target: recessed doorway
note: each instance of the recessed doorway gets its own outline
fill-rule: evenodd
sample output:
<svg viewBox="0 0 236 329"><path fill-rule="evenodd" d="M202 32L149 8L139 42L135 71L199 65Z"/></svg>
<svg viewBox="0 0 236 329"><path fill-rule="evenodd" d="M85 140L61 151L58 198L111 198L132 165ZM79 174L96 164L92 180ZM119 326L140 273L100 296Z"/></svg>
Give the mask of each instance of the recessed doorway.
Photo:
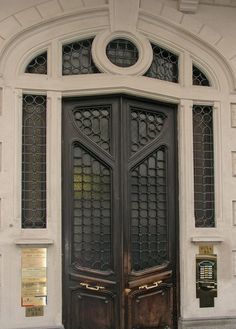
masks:
<svg viewBox="0 0 236 329"><path fill-rule="evenodd" d="M123 95L63 99L62 138L63 190L63 322L66 329L161 329L176 328L177 306L177 261L178 215L177 198L178 194L177 169L176 106Z"/></svg>

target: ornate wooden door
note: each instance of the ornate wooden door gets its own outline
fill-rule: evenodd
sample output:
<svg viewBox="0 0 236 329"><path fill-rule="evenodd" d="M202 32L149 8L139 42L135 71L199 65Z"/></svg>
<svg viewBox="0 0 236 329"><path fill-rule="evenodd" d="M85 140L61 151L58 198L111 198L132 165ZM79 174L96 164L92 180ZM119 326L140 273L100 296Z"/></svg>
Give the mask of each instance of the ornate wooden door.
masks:
<svg viewBox="0 0 236 329"><path fill-rule="evenodd" d="M63 322L66 329L161 329L176 328L175 316L177 307L176 292L176 255L177 251L176 236L177 229L176 220L176 181L177 166L176 155L176 110L174 106L118 95L113 97L81 98L65 98L63 102L63 212L63 266L64 270L63 291Z"/></svg>

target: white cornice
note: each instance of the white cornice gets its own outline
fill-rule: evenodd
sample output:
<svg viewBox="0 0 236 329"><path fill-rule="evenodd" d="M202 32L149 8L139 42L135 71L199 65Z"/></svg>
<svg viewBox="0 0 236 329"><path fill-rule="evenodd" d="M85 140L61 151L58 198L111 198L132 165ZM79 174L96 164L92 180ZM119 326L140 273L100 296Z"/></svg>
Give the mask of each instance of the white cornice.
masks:
<svg viewBox="0 0 236 329"><path fill-rule="evenodd" d="M200 0L178 0L179 2L179 10L185 13L192 13L190 14L196 13L197 9L198 9L199 1Z"/></svg>

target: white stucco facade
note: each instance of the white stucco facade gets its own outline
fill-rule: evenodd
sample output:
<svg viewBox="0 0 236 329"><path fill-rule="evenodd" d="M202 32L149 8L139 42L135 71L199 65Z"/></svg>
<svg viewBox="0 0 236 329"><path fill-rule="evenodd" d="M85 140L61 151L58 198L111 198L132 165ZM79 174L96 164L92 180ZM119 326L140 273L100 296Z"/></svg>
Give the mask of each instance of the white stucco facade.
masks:
<svg viewBox="0 0 236 329"><path fill-rule="evenodd" d="M6 1L0 0L0 325L0 329L53 328L62 328L61 202L61 97L123 93L178 104L179 204L179 261L180 301L179 328L221 328L236 329L236 214L235 210L236 190L236 166L235 162L236 140L236 1L197 1L194 13L185 13L179 10L179 3L174 0L56 0L44 1L38 0ZM47 229L21 229L21 131L22 93L29 93L47 95ZM216 228L195 228L194 219L192 109L193 103L214 106L214 131ZM25 318L25 310L21 305L21 246L46 246L48 250L48 302L42 317ZM199 243L213 244L218 261L218 294L213 308L200 308L196 293L195 256L198 252ZM61 76L61 46L66 42L91 37L95 37L93 48L94 61L103 73L96 75ZM170 50L179 56L179 84L172 83L142 76L150 64L152 56L149 40ZM135 42L139 50L140 60L136 65L128 69L117 68L110 64L105 55L105 45L115 36L123 36ZM24 74L25 66L43 50L48 51L48 75ZM192 67L195 63L209 78L212 87L192 86Z"/></svg>

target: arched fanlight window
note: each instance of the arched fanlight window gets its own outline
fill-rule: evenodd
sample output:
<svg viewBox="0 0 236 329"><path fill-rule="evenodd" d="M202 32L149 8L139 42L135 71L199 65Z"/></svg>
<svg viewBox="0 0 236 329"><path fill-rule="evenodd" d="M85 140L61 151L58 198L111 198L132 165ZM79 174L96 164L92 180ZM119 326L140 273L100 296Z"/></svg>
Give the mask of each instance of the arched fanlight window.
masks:
<svg viewBox="0 0 236 329"><path fill-rule="evenodd" d="M31 61L27 66L25 70L25 73L42 74L47 74L47 52L44 52L38 55L34 58Z"/></svg>
<svg viewBox="0 0 236 329"><path fill-rule="evenodd" d="M63 45L62 50L62 75L71 75L86 74L99 73L99 71L95 65L92 58L92 46L93 38L87 39L73 42L68 44Z"/></svg>
<svg viewBox="0 0 236 329"><path fill-rule="evenodd" d="M153 53L153 60L151 65L149 69L146 73L145 76L152 78L168 81L177 83L178 81L178 56L169 51L154 44L150 44L152 45Z"/></svg>
<svg viewBox="0 0 236 329"><path fill-rule="evenodd" d="M194 65L193 64L192 71L192 83L193 85L204 86L210 86L210 84L209 80L206 76L199 68Z"/></svg>

